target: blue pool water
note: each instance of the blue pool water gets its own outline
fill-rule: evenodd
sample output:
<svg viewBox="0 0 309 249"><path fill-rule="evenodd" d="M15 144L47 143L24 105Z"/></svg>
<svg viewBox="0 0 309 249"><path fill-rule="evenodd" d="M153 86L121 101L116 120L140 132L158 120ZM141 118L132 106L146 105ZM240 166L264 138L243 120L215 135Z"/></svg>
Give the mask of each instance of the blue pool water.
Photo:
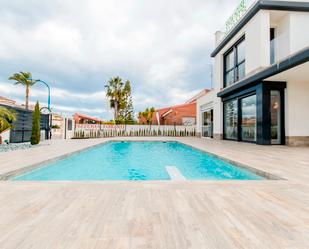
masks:
<svg viewBox="0 0 309 249"><path fill-rule="evenodd" d="M177 142L110 142L68 157L27 173L23 175L15 177L14 180L68 180L72 181L79 180L170 180L170 176L166 170L166 166L174 166L187 180L226 180L230 179L241 180L258 180L263 178L259 176L202 152Z"/></svg>

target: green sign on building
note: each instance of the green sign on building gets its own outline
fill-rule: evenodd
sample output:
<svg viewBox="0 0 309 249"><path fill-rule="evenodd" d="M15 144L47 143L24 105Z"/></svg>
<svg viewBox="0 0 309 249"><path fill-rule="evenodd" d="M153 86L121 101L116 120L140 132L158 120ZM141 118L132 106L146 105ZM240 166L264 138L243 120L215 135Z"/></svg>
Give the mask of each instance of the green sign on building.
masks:
<svg viewBox="0 0 309 249"><path fill-rule="evenodd" d="M225 25L225 32L229 32L239 20L246 11L247 9L246 1L245 0L241 0L239 4L232 15L229 18L226 22Z"/></svg>

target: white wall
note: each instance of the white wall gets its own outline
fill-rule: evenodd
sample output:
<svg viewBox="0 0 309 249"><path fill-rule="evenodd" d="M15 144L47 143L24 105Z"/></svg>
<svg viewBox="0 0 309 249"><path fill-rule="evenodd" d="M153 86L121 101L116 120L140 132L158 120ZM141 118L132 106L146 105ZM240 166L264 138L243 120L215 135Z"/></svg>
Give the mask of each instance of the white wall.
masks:
<svg viewBox="0 0 309 249"><path fill-rule="evenodd" d="M285 111L286 136L309 136L309 110L308 112L309 104L309 77L307 82L288 82L286 90L286 113Z"/></svg>
<svg viewBox="0 0 309 249"><path fill-rule="evenodd" d="M246 51L245 49L246 55L246 74L250 74L259 69L270 65L270 60L270 12L266 10L260 10L248 23L245 27L245 34L246 38L245 43Z"/></svg>
<svg viewBox="0 0 309 249"><path fill-rule="evenodd" d="M290 15L290 42L291 40L290 49L290 53L294 53L304 48L309 46L309 26L308 28L309 20L309 13L307 12L291 12Z"/></svg>
<svg viewBox="0 0 309 249"><path fill-rule="evenodd" d="M63 124L62 127L64 128L60 129L52 129L52 139L65 139L66 136L66 139L70 139L74 137L75 125L74 119L70 118L64 118ZM72 130L68 130L68 120L71 119L72 121ZM65 123L66 121L66 125Z"/></svg>
<svg viewBox="0 0 309 249"><path fill-rule="evenodd" d="M283 18L278 22L271 26L275 28L276 32L275 33L275 60L277 61L282 59L288 56L291 52L290 46L291 41L290 24L290 13L286 13Z"/></svg>
<svg viewBox="0 0 309 249"><path fill-rule="evenodd" d="M270 65L270 24L270 11L266 10L260 10L239 32L235 35L215 57L214 80L214 90L220 91L223 87L223 70L224 60L223 62L224 53L229 49L245 34L245 42L246 66L245 64L246 71L246 75L255 73L256 71L261 69Z"/></svg>

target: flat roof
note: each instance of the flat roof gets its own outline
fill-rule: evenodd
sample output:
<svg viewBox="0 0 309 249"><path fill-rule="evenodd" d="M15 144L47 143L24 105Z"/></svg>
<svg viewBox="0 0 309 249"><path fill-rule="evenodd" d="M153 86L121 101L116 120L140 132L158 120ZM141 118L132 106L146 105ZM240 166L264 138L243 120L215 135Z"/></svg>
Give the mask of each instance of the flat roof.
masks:
<svg viewBox="0 0 309 249"><path fill-rule="evenodd" d="M309 12L309 2L284 1L275 1L263 0L259 0L253 5L241 19L232 29L219 44L211 54L211 57L215 57L225 46L241 29L245 26L258 11L263 9L266 10L271 10L292 11L296 11Z"/></svg>

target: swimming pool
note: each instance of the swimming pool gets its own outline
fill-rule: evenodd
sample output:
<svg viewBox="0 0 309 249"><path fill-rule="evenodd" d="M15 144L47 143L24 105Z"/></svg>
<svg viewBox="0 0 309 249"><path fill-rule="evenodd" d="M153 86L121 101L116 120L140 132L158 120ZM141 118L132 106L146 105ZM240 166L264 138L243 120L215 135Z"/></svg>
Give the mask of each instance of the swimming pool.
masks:
<svg viewBox="0 0 309 249"><path fill-rule="evenodd" d="M208 154L177 142L133 142L112 142L106 143L49 164L19 176L16 176L13 180L45 181L50 180L78 181L83 180L167 180L176 179L199 180L259 180L263 178L247 170L235 166Z"/></svg>

